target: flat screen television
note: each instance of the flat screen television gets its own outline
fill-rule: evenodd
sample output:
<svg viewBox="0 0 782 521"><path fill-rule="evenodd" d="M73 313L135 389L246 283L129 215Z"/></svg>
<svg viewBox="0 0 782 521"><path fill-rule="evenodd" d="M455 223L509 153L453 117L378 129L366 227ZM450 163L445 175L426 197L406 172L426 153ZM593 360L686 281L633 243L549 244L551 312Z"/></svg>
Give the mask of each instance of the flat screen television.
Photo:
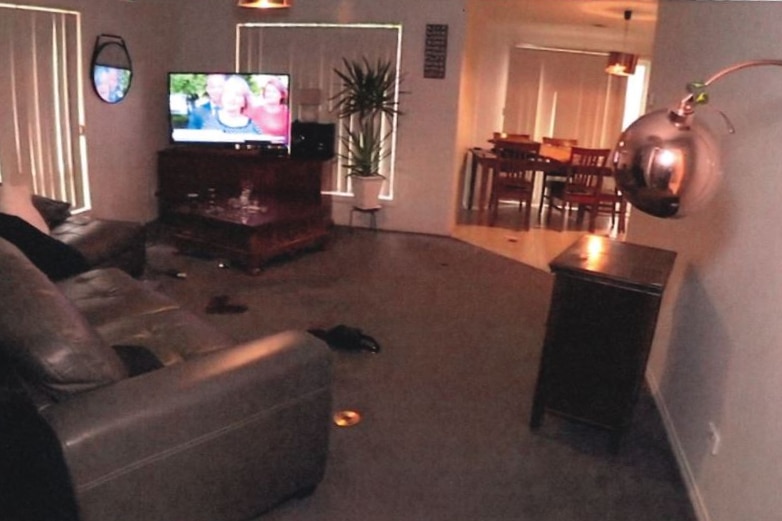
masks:
<svg viewBox="0 0 782 521"><path fill-rule="evenodd" d="M235 73L169 72L168 77L170 140L173 144L203 145L257 148L269 147L277 149L289 147L291 122L289 97L290 79L289 74L269 73Z"/></svg>

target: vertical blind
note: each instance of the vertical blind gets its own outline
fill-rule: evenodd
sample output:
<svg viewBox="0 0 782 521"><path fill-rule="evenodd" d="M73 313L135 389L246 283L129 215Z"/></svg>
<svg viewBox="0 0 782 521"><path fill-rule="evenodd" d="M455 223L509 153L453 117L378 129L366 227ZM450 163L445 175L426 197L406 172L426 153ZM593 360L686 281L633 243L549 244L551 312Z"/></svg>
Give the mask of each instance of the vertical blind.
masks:
<svg viewBox="0 0 782 521"><path fill-rule="evenodd" d="M0 82L0 104L6 111L4 130L0 135L0 177L7 183L28 183L35 193L71 202L75 211L89 207L89 196L84 138L81 131L83 127L83 114L80 73L82 69L80 38L80 15L75 12L26 7L0 3Z"/></svg>
<svg viewBox="0 0 782 521"><path fill-rule="evenodd" d="M341 125L332 109L334 104L331 99L341 88L340 80L334 72L334 68L342 68L343 58L351 61L366 58L373 62L379 59L390 60L397 65L399 72L401 35L401 26L380 24L239 24L237 31L237 71L242 72L274 72L290 74L292 83L291 104L292 114L297 114L297 89L320 89L322 101L319 122L337 122L337 145L340 149L328 191L335 193L349 193L351 189L349 179L345 179L341 155L345 153L341 146ZM386 199L393 198L396 128L383 128L383 135L390 132L390 155L381 162L381 172L386 178L381 196Z"/></svg>
<svg viewBox="0 0 782 521"><path fill-rule="evenodd" d="M621 131L627 79L605 74L605 56L581 53L519 48L514 48L511 53L506 97L504 130L508 132L529 133L538 141L545 136L564 138L576 138L582 147L612 147Z"/></svg>

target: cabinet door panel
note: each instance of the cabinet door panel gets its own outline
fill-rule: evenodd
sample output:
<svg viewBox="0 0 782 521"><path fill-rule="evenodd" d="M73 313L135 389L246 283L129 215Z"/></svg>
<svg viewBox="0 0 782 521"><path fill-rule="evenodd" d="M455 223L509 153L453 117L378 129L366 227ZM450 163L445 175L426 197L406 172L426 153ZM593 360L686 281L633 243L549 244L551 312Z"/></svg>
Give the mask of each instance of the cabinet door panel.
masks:
<svg viewBox="0 0 782 521"><path fill-rule="evenodd" d="M639 291L558 273L556 280L546 339L547 363L547 407L558 412L597 424L614 427L624 423L636 398L648 355L648 351L659 306L659 296Z"/></svg>

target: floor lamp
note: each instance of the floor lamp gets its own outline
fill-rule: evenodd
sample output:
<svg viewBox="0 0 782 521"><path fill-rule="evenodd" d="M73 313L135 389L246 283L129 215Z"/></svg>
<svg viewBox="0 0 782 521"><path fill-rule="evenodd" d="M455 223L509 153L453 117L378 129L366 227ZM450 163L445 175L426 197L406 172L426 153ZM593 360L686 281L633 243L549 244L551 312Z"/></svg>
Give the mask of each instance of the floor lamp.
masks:
<svg viewBox="0 0 782 521"><path fill-rule="evenodd" d="M688 94L675 107L654 111L639 118L622 133L616 145L612 158L617 186L633 206L644 212L657 217L681 217L699 209L713 196L721 177L720 156L712 134L695 118L695 108L708 102L707 88L717 80L729 74L742 69L759 66L782 66L782 60L764 59L742 62L721 70L704 82L693 82L687 85ZM731 133L733 128L726 116L718 111L725 120Z"/></svg>

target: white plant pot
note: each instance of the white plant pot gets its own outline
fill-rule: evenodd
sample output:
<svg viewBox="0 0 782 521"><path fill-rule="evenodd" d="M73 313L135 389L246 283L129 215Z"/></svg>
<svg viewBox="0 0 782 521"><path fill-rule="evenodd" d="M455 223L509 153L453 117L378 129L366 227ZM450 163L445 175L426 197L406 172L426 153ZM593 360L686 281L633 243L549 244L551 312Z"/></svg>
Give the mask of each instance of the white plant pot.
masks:
<svg viewBox="0 0 782 521"><path fill-rule="evenodd" d="M384 179L384 177L380 176L365 177L353 176L352 182L354 197L354 205L358 208L366 210L380 208L379 197Z"/></svg>

